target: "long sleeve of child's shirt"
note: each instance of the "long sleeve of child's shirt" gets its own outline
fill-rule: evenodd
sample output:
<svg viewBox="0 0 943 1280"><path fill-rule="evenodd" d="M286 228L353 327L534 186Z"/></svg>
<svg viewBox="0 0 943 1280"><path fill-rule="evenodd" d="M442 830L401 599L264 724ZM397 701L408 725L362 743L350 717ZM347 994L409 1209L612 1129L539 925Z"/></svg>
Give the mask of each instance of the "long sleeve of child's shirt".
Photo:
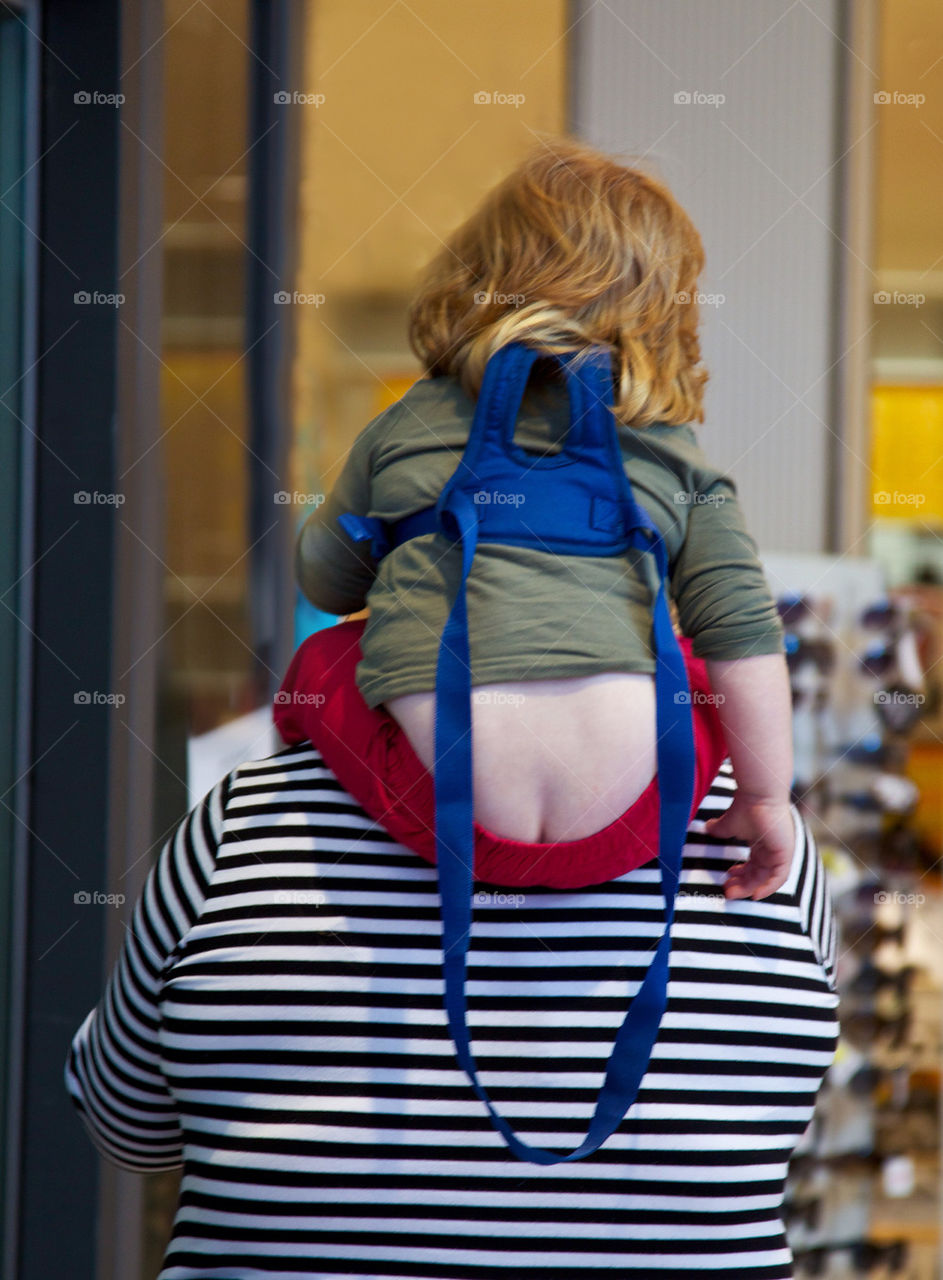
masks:
<svg viewBox="0 0 943 1280"><path fill-rule="evenodd" d="M341 615L361 611L376 574L376 568L367 543L353 541L338 522L338 516L350 512L365 516L370 506L371 454L377 431L383 420L382 414L354 442L331 492L303 526L296 545L296 578L305 596L319 609L332 614Z"/></svg>
<svg viewBox="0 0 943 1280"><path fill-rule="evenodd" d="M746 527L733 480L726 476L704 477L706 488L690 506L685 537L671 567L671 593L677 605L681 632L691 638L695 657L728 660L782 651L782 630L760 561L756 542Z"/></svg>

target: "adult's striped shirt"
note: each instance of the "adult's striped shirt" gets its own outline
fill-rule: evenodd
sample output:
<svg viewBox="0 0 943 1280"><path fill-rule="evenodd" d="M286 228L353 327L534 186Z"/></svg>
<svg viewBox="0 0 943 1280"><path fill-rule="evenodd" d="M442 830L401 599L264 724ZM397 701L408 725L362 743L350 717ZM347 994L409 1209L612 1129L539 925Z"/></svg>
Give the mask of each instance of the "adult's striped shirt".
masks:
<svg viewBox="0 0 943 1280"><path fill-rule="evenodd" d="M106 993L75 1036L66 1070L67 1085L99 1151L120 1166L141 1172L183 1167L180 1203L160 1280L317 1280L346 1275L377 1280L569 1280L585 1272L679 1280L699 1272L727 1280L785 1280L793 1274L781 1213L787 1163L806 1126L836 1043L835 930L825 877L810 834L796 811L797 838L790 878L763 902L724 900L723 875L746 850L703 834L703 822L727 808L735 791L729 763L722 768L688 833L672 940L669 1002L638 1098L605 1146L580 1162L539 1167L510 1154L457 1063L444 1014L436 872L370 820L307 743L235 769L179 824L150 873ZM570 1151L586 1133L613 1039L664 926L657 862L580 891L476 889L468 977L469 1025L481 1078L496 1105L528 1143Z"/></svg>

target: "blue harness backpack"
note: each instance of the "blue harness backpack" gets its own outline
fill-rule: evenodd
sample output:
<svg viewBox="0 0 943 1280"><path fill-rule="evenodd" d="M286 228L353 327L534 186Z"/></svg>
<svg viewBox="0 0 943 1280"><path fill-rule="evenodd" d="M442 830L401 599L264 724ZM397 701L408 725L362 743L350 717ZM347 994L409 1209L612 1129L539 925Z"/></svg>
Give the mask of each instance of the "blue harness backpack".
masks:
<svg viewBox="0 0 943 1280"><path fill-rule="evenodd" d="M569 430L559 453L540 457L522 450L514 441L516 421L532 365L542 352L519 341L501 347L487 363L465 452L435 505L389 525L374 517L339 516L343 528L357 541L369 539L376 561L409 538L437 531L462 547L462 578L443 632L437 658L434 780L436 857L441 906L445 1009L458 1060L514 1156L540 1166L578 1160L597 1150L613 1134L634 1101L647 1068L667 1000L671 928L694 785L694 744L689 683L680 646L671 624L666 593L667 555L659 530L635 500L623 464L612 407L611 356L602 345L554 357L566 375L571 415ZM497 1112L477 1076L467 1023L465 977L471 930L474 845L473 816L471 677L465 586L479 542L527 547L558 555L604 557L640 551L652 554L658 578L653 617L659 805L659 861L665 906L664 932L617 1035L587 1135L578 1147L565 1155L526 1144Z"/></svg>

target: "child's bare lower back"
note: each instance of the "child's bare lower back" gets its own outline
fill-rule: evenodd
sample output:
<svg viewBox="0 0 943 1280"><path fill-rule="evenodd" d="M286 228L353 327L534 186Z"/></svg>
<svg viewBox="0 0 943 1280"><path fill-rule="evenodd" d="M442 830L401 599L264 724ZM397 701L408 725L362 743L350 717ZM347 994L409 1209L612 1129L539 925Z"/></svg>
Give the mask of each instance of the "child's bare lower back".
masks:
<svg viewBox="0 0 943 1280"><path fill-rule="evenodd" d="M645 789L657 771L654 678L643 674L608 673L596 676L477 686L473 691L474 819L495 834L527 842L575 840L605 828L626 811ZM430 771L434 761L435 694L431 692L391 698L385 708L399 722L420 759Z"/></svg>

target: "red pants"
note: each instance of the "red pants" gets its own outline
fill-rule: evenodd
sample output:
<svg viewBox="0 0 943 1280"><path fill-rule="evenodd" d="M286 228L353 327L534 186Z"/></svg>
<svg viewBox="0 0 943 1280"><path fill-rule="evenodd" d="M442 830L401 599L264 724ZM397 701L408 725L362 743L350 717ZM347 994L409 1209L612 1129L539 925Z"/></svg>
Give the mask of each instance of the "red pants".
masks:
<svg viewBox="0 0 943 1280"><path fill-rule="evenodd" d="M382 708L370 709L356 686L355 669L361 657L360 642L365 620L342 623L313 634L298 648L275 700L274 721L287 745L310 740L343 787L392 837L430 863L435 863L434 779L421 762L397 722ZM530 844L501 837L474 823L475 851L474 873L477 880L506 887L543 886L570 890L614 879L658 856L658 789L656 777L631 807L603 830L573 841ZM705 664L692 656L689 639L680 638L691 688L696 757L692 818L728 752L710 690Z"/></svg>

